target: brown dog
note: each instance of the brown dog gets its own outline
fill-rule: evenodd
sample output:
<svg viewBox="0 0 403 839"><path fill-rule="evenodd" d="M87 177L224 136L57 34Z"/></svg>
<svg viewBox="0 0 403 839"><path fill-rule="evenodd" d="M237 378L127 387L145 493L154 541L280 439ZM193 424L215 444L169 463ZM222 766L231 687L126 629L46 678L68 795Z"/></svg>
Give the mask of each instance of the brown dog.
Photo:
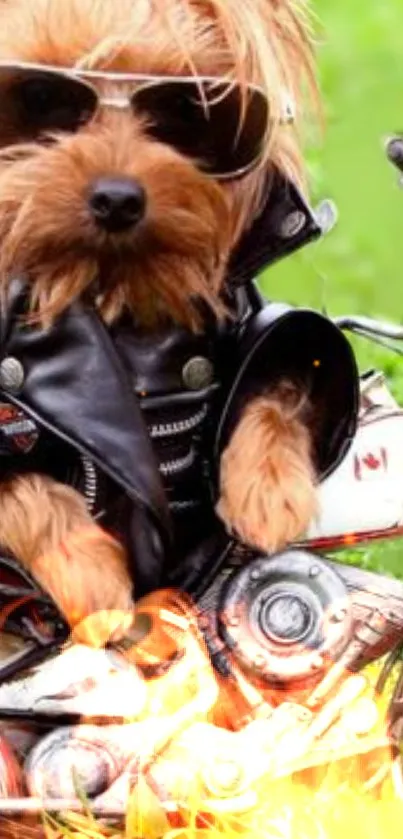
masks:
<svg viewBox="0 0 403 839"><path fill-rule="evenodd" d="M30 279L32 319L47 327L76 299L85 296L97 277L96 305L107 325L112 323L127 309L143 328L152 327L167 315L190 330L198 330L199 316L193 299L203 300L219 319L226 313L220 292L230 253L260 209L263 187L273 166L300 182L302 170L295 130L283 120L285 92L299 107L301 87L312 75L308 29L291 0L5 0L0 9L0 274L3 291L11 274L22 273ZM93 522L79 493L40 474L29 474L4 480L0 490L0 544L12 551L50 593L83 640L99 644L125 630L120 613L131 616L131 584L122 546ZM310 453L310 437L303 419L307 406L292 389L282 385L271 397L259 396L247 406L222 460L219 512L228 527L246 541L267 550L279 547L302 532L316 509L315 476ZM204 165L193 136L172 137L159 97L159 83L185 78L207 99L212 91L199 80L215 77L217 98L236 93L245 114L255 91L269 105L263 140L255 159L242 171L240 160L233 178ZM74 71L82 87L58 87L56 71L52 104L43 88L12 86L29 71L28 64ZM102 185L108 179L131 184L129 196L124 195L126 222L115 224ZM133 108L110 106L111 97L130 97L144 82L124 78L125 72L154 82L155 97L140 91ZM94 624L83 619L102 610L114 610L110 621L101 613ZM68 96L83 98L71 114ZM100 100L94 104L94 88Z"/></svg>

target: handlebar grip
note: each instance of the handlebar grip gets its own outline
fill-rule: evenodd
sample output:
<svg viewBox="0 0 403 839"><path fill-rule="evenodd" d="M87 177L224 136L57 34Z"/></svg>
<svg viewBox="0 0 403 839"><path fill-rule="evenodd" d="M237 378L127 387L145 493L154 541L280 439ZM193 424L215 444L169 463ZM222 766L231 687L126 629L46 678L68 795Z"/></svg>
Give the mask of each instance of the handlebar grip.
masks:
<svg viewBox="0 0 403 839"><path fill-rule="evenodd" d="M389 139L386 144L386 153L389 160L399 171L403 173L403 136L396 136Z"/></svg>

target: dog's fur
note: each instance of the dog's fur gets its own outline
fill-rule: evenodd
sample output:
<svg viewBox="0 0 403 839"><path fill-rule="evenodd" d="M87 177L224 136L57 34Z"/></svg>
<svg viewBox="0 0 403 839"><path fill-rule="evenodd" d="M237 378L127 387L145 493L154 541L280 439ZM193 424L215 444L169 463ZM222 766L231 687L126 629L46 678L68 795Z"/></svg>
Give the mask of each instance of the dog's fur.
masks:
<svg viewBox="0 0 403 839"><path fill-rule="evenodd" d="M296 129L281 123L282 97L286 89L297 105L297 119L303 98L301 88L313 80L309 28L303 10L296 11L293 0L4 0L0 5L0 59L15 59L72 67L176 75L226 75L242 83L255 82L263 88L270 103L272 123L262 164L239 182L220 184L200 172L192 163L173 150L148 138L141 122L130 113L111 113L105 109L76 134L59 136L52 145L22 144L0 150L0 287L4 290L10 277L20 271L30 278L32 318L48 325L98 277L100 281L97 304L105 322L113 322L125 307L150 328L167 314L194 331L199 326L198 313L191 302L197 295L220 317L224 313L219 294L231 249L259 210L264 186L273 164L301 183L303 175ZM81 638L93 644L124 631L124 623L99 620L91 625L83 618L103 610L131 611L130 580L121 546L92 522L78 493L39 475L15 477L0 487L0 544L10 549L52 595ZM315 477L310 455L310 438L303 421L300 403L281 390L249 404L222 459L221 498L218 508L228 527L252 544L269 550L280 546L303 531L315 509ZM92 182L102 175L131 176L141 181L148 195L148 214L141 232L107 236L94 229L85 199Z"/></svg>

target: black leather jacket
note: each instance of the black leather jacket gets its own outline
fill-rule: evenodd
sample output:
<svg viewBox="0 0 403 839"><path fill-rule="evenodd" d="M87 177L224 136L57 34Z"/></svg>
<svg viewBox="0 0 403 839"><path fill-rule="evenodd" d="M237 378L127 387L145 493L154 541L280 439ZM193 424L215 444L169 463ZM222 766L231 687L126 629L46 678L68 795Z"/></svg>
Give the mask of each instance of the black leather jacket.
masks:
<svg viewBox="0 0 403 839"><path fill-rule="evenodd" d="M49 329L28 327L22 323L26 300L24 280L15 279L2 312L0 338L0 477L38 469L83 490L93 514L126 543L132 564L138 597L172 580L181 585L194 557L199 574L215 560L211 553L216 533L226 540L214 516L219 456L247 399L273 384L280 375L296 374L306 382L317 405L315 447L318 470L322 477L338 464L354 434L357 409L357 371L349 344L329 320L316 313L263 302L252 280L259 269L321 234L314 216L293 187L279 179L268 205L233 257L225 294L234 316L220 327L206 315L204 333L195 335L173 325L153 334L135 328L131 319L125 318L108 330L91 307L79 300Z"/></svg>

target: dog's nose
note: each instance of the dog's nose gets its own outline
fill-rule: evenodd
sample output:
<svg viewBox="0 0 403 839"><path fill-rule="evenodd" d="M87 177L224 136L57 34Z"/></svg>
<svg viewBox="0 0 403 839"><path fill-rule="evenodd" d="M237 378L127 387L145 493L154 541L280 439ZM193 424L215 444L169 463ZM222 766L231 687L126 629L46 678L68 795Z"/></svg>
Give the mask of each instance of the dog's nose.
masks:
<svg viewBox="0 0 403 839"><path fill-rule="evenodd" d="M109 232L121 232L135 226L144 216L146 208L146 194L142 185L134 179L126 178L102 178L93 184L89 198L89 204L93 218L98 226Z"/></svg>

